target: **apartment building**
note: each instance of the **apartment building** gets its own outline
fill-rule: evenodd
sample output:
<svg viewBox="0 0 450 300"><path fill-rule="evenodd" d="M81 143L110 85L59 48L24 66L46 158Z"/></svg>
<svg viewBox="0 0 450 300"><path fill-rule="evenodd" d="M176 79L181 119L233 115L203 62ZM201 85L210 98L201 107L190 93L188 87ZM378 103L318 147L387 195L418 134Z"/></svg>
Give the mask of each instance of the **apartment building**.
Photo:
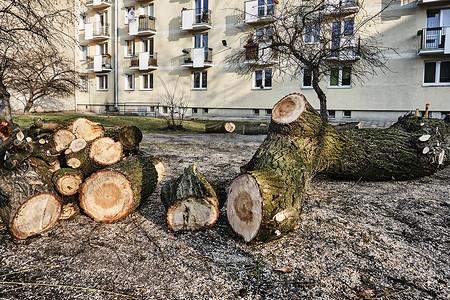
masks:
<svg viewBox="0 0 450 300"><path fill-rule="evenodd" d="M255 64L252 72L246 76L238 75L226 60L228 56L246 47L246 63L252 63L257 56L266 55L248 41L249 32L255 38L268 35L272 16L277 13L277 4L283 0L220 1L216 0L194 0L174 1L152 0L92 0L78 3L75 11L79 17L76 36L79 41L76 62L79 71L83 73L80 89L75 93L76 109L103 113L115 110L143 115L160 115L168 112L164 100L168 89L183 97L189 104L188 115L194 117L265 117L270 116L272 106L285 95L294 92L303 93L314 107L319 108L318 98L312 88L310 75L306 70L301 77L295 79L278 77L273 67L278 63L276 55L271 54L269 60L262 64ZM382 45L396 49L387 54L389 71L368 77L364 82L352 82L352 65L360 63L357 59L341 60L341 64L332 69L328 78L320 83L327 95L330 118L337 120L395 120L398 116L417 108L423 110L429 102L432 117L441 117L450 112L450 38L446 39L447 31L450 35L450 1L426 0L412 1L402 0L395 2L375 19L371 29ZM338 27L347 30L356 26L351 10L356 0L330 0L344 5L350 9ZM376 13L386 4L387 0L365 0L365 11ZM314 39L314 27L304 39ZM259 38L258 44L269 42Z"/></svg>

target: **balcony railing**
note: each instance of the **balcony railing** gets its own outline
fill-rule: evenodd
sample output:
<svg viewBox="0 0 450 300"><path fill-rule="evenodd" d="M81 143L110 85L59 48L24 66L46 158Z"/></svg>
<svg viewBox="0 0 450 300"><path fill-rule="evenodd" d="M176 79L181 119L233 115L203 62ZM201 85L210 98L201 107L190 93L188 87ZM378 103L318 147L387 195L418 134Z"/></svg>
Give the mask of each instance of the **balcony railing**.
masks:
<svg viewBox="0 0 450 300"><path fill-rule="evenodd" d="M93 30L93 36L96 37L102 36L109 37L109 25L107 24L102 24L94 23Z"/></svg>
<svg viewBox="0 0 450 300"><path fill-rule="evenodd" d="M147 52L144 52L140 53L136 56L132 57L130 61L130 68L132 69L145 70L157 69L157 53L150 54Z"/></svg>
<svg viewBox="0 0 450 300"><path fill-rule="evenodd" d="M187 49L183 49L183 53L185 53L185 54L182 59L181 65L186 67L199 68L209 67L213 65L212 60L212 53L213 49L211 48L189 48Z"/></svg>
<svg viewBox="0 0 450 300"><path fill-rule="evenodd" d="M359 8L359 4L358 0L327 0L324 12L328 14L346 15L351 14L357 12Z"/></svg>
<svg viewBox="0 0 450 300"><path fill-rule="evenodd" d="M111 60L111 56L109 54L105 54L103 55L96 55L92 57L87 57L88 61L87 70L90 70L96 72L108 72L112 70Z"/></svg>
<svg viewBox="0 0 450 300"><path fill-rule="evenodd" d="M111 1L109 0L93 0L91 1L87 1L86 4L87 7L96 8L103 8L110 7L111 5Z"/></svg>
<svg viewBox="0 0 450 300"><path fill-rule="evenodd" d="M212 11L208 9L198 8L200 9L182 9L182 22L181 26L182 30L201 30L208 29L212 28L211 19Z"/></svg>
<svg viewBox="0 0 450 300"><path fill-rule="evenodd" d="M110 35L109 34L109 25L103 23L98 22L94 23L89 23L85 24L84 37L86 41L92 40L96 40L109 39Z"/></svg>
<svg viewBox="0 0 450 300"><path fill-rule="evenodd" d="M130 21L129 26L129 35L151 35L156 34L156 21L155 17L146 15L141 15Z"/></svg>
<svg viewBox="0 0 450 300"><path fill-rule="evenodd" d="M425 28L419 31L418 34L421 38L421 42L419 52L419 54L442 52L445 54L450 54L450 26L445 27L441 27Z"/></svg>
<svg viewBox="0 0 450 300"><path fill-rule="evenodd" d="M275 6L273 3L271 4L258 5L258 1L257 0L254 0L250 1L246 1L245 4L245 22L250 24L255 23L260 23L269 22L273 20L275 11Z"/></svg>

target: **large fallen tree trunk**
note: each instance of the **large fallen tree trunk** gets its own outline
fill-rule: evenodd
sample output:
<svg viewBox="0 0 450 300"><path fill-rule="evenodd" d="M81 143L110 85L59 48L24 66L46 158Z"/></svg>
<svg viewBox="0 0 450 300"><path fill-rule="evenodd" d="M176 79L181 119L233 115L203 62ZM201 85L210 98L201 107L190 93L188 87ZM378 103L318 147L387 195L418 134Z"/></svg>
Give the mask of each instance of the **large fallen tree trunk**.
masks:
<svg viewBox="0 0 450 300"><path fill-rule="evenodd" d="M152 158L140 154L128 157L116 164L96 172L86 179L81 188L79 198L81 207L87 215L91 216L95 220L101 222L113 222L120 221L136 209L143 200L147 199L154 190L158 182L158 172L155 166L156 162Z"/></svg>
<svg viewBox="0 0 450 300"><path fill-rule="evenodd" d="M215 191L211 185L199 171L197 165L195 164L186 167L182 175L166 183L161 190L161 200L167 211L167 220L169 228L175 231L186 230L200 230L212 227L219 217L220 204Z"/></svg>
<svg viewBox="0 0 450 300"><path fill-rule="evenodd" d="M51 173L43 161L34 159L27 161L31 167L27 167L7 172L0 179L0 217L3 223L7 225L13 237L17 239L24 239L30 236L41 233L54 226L60 217L62 202L50 183L50 179Z"/></svg>
<svg viewBox="0 0 450 300"><path fill-rule="evenodd" d="M205 132L210 133L233 133L236 127L234 123L230 122L223 122L225 123L211 124L206 124L205 127Z"/></svg>
<svg viewBox="0 0 450 300"><path fill-rule="evenodd" d="M446 164L450 149L450 126L441 120L421 119L414 117L405 117L386 130L374 129L339 131L322 119L306 100L303 95L291 94L280 100L274 107L268 136L249 162L241 168L243 174L233 180L230 189L227 214L230 224L237 234L243 237L246 242L256 239L263 240L274 238L295 228L305 199L306 188L317 172L324 172L334 177L351 179L376 180L407 179L416 178L431 174Z"/></svg>

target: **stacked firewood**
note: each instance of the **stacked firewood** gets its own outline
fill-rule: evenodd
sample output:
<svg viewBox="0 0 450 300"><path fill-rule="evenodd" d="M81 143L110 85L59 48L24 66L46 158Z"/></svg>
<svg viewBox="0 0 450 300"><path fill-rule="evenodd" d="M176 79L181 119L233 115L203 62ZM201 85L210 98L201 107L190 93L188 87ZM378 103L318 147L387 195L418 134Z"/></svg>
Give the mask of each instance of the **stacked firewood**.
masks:
<svg viewBox="0 0 450 300"><path fill-rule="evenodd" d="M0 220L7 225L14 238L23 239L42 232L50 228L61 218L69 218L81 207L87 215L100 222L113 222L121 220L137 208L141 201L147 198L155 189L164 171L164 166L162 162L139 151L139 144L142 139L142 132L135 126L127 126L105 129L100 123L96 123L84 118L79 118L68 124L47 123L37 118L29 129L22 131L16 126L2 121L0 129L0 159L2 166L0 181Z"/></svg>

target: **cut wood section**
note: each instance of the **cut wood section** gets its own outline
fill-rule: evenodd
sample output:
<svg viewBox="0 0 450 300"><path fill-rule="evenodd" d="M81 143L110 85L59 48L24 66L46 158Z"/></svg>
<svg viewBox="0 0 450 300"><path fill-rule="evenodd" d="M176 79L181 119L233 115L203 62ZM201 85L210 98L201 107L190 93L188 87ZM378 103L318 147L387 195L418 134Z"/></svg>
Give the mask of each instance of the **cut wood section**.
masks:
<svg viewBox="0 0 450 300"><path fill-rule="evenodd" d="M279 124L287 124L297 120L303 113L306 108L306 100L303 95L297 94L292 94L285 97L276 104L275 105L272 110L272 121Z"/></svg>
<svg viewBox="0 0 450 300"><path fill-rule="evenodd" d="M55 225L60 216L62 203L59 197L54 190L49 180L51 173L46 165L42 160L34 159L30 161L30 168L10 171L7 177L4 176L0 178L0 217L5 225L7 225L13 237L17 239L24 239L30 236L41 233Z"/></svg>
<svg viewBox="0 0 450 300"><path fill-rule="evenodd" d="M53 136L54 143L56 151L59 152L65 150L72 141L75 140L75 135L71 132L67 130L63 129L56 131L54 135Z"/></svg>
<svg viewBox="0 0 450 300"><path fill-rule="evenodd" d="M68 166L75 169L79 168L82 164L82 162L77 158L73 157L68 159L67 160L66 162Z"/></svg>
<svg viewBox="0 0 450 300"><path fill-rule="evenodd" d="M99 164L104 165L111 165L116 163L120 161L122 157L123 151L122 145L120 142L116 142L112 139L107 137L103 137L95 140L91 145L89 153L89 157Z"/></svg>
<svg viewBox="0 0 450 300"><path fill-rule="evenodd" d="M71 142L68 149L70 150L70 152L65 154L68 154L72 152L78 152L86 148L87 144L86 140L79 138L80 139L76 139Z"/></svg>
<svg viewBox="0 0 450 300"><path fill-rule="evenodd" d="M113 222L120 221L137 208L141 202L147 199L157 186L158 174L153 163L152 159L144 155L140 154L125 158L124 160L103 170L98 171L86 179L81 188L79 195L80 205L84 212L95 220L101 222Z"/></svg>
<svg viewBox="0 0 450 300"><path fill-rule="evenodd" d="M92 141L99 137L103 136L104 132L103 127L100 123L96 123L84 118L78 118L72 123L71 127L72 131L76 136L78 138L82 138L87 141Z"/></svg>
<svg viewBox="0 0 450 300"><path fill-rule="evenodd" d="M233 133L236 127L234 123L230 122L223 122L225 123L213 124L206 124L205 127L205 132L210 133Z"/></svg>
<svg viewBox="0 0 450 300"><path fill-rule="evenodd" d="M161 190L161 200L167 211L167 220L169 228L174 231L187 230L202 230L212 227L219 217L219 203L215 191L203 175L199 172L196 163L186 168L181 176L166 183Z"/></svg>
<svg viewBox="0 0 450 300"><path fill-rule="evenodd" d="M63 168L58 170L53 173L52 180L58 192L65 196L69 196L73 195L77 193L80 187L83 180L83 175L79 170L68 168Z"/></svg>
<svg viewBox="0 0 450 300"><path fill-rule="evenodd" d="M124 126L119 130L118 135L118 137L125 150L130 151L135 150L138 148L139 144L142 140L143 136L141 131L138 127L134 126Z"/></svg>

